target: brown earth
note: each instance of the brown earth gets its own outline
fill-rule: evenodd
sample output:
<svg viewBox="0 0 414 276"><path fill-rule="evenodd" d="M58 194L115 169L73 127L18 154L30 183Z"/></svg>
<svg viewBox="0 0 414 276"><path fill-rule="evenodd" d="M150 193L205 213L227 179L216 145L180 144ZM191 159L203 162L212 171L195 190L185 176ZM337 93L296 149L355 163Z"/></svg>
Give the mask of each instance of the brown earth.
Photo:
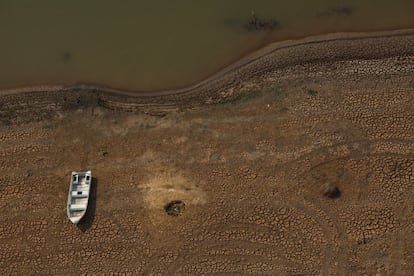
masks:
<svg viewBox="0 0 414 276"><path fill-rule="evenodd" d="M185 95L126 98L108 94L102 91L75 89L18 94L5 93L0 98L0 205L2 212L0 230L0 275L108 273L186 275L221 273L225 274L324 275L364 274L409 275L414 273L414 45L414 36L406 35L365 40L341 40L291 48L284 64L281 49L261 61L263 66L234 77L236 81L202 90L198 99L195 91ZM92 169L94 180L88 213L80 225L72 225L65 215L70 171ZM177 216L168 215L164 207L173 200L181 200L185 205Z"/></svg>

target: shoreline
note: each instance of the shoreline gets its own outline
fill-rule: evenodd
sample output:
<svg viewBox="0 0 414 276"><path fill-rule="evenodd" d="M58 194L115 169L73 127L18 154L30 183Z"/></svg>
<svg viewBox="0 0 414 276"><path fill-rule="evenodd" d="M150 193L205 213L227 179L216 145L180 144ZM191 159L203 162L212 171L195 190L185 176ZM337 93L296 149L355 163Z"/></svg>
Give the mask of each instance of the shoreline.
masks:
<svg viewBox="0 0 414 276"><path fill-rule="evenodd" d="M172 104L179 104L187 99L199 98L196 102L203 103L207 98L216 97L218 93L232 88L241 83L281 68L297 65L317 62L330 63L334 61L356 59L378 59L396 56L414 55L414 28L389 31L352 33L337 33L313 36L297 40L289 40L272 43L240 59L236 62L222 69L216 73L197 83L183 88L154 91L130 91L90 84L58 85L50 85L32 86L0 90L0 96L37 93L81 92L91 92L99 94L100 99L109 96L113 102L117 100L113 98L128 98L127 102L136 101L140 103L157 103L160 98L164 98Z"/></svg>

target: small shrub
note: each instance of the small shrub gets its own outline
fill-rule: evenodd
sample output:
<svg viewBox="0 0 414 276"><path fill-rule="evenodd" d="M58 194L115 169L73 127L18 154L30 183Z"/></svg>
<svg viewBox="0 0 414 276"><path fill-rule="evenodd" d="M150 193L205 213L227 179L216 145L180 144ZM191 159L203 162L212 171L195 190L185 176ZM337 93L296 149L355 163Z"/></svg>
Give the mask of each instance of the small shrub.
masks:
<svg viewBox="0 0 414 276"><path fill-rule="evenodd" d="M310 88L307 88L306 91L308 95L312 96L316 96L318 93L318 91Z"/></svg>

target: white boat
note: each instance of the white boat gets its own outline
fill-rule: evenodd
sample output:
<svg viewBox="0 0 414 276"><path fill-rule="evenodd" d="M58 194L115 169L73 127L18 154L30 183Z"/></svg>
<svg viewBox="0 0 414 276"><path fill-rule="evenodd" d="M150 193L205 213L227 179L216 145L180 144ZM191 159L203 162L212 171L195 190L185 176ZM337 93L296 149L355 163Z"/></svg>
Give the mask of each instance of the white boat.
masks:
<svg viewBox="0 0 414 276"><path fill-rule="evenodd" d="M70 184L68 197L67 212L68 217L72 223L76 224L82 219L86 212L89 198L90 191L90 187L92 182L92 175L90 170L86 172L72 172Z"/></svg>

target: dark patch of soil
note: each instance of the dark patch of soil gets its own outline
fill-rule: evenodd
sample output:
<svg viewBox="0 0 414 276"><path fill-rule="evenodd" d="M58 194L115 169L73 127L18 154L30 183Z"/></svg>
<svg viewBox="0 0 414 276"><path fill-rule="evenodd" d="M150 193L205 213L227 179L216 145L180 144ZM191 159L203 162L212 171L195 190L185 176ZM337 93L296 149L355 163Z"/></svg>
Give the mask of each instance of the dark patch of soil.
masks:
<svg viewBox="0 0 414 276"><path fill-rule="evenodd" d="M331 185L327 185L324 191L323 195L331 199L335 199L340 197L341 196L341 192L338 187Z"/></svg>

